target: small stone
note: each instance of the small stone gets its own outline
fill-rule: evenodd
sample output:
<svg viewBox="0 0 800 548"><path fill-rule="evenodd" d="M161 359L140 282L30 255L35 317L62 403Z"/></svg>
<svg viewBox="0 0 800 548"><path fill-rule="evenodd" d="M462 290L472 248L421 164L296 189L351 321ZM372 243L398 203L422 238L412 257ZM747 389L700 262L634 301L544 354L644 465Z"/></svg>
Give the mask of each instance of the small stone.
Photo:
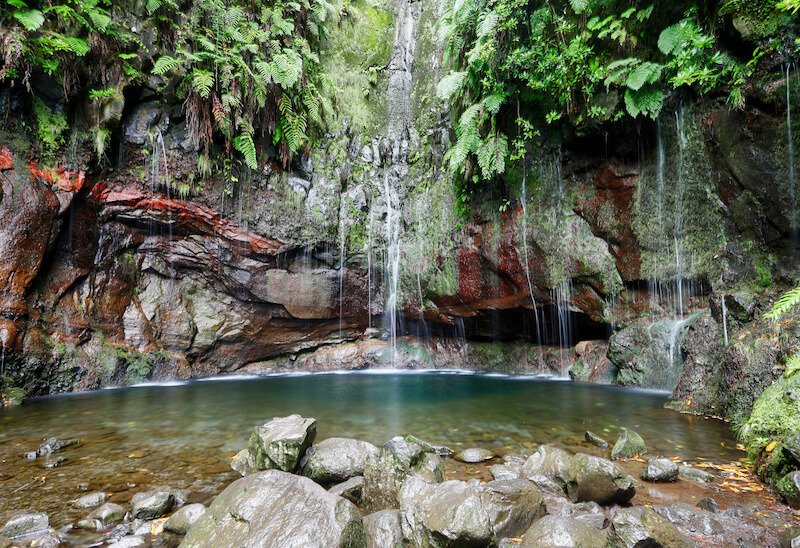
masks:
<svg viewBox="0 0 800 548"><path fill-rule="evenodd" d="M650 458L648 461L648 466L642 477L645 481L652 482L673 482L678 480L679 470L677 464L670 460L665 458Z"/></svg>
<svg viewBox="0 0 800 548"><path fill-rule="evenodd" d="M27 452L24 454L24 458L31 461L35 460L37 457L37 452L35 451L30 451L32 452Z"/></svg>
<svg viewBox="0 0 800 548"><path fill-rule="evenodd" d="M589 443L598 447L603 448L608 448L609 446L608 442L601 437L595 434L590 431L585 431L585 440Z"/></svg>
<svg viewBox="0 0 800 548"><path fill-rule="evenodd" d="M11 539L40 532L47 531L49 527L49 520L47 515L43 513L30 513L28 514L20 514L13 517L6 523L0 533L0 535Z"/></svg>
<svg viewBox="0 0 800 548"><path fill-rule="evenodd" d="M104 503L107 499L107 494L103 492L95 492L83 496L77 499L72 505L76 508L92 508L100 505Z"/></svg>
<svg viewBox="0 0 800 548"><path fill-rule="evenodd" d="M72 439L62 440L54 437L46 439L38 448L36 453L40 456L45 456L59 451L63 449L80 443L80 440L76 439Z"/></svg>
<svg viewBox="0 0 800 548"><path fill-rule="evenodd" d="M459 461L466 463L478 463L490 460L495 457L491 451L481 448L469 448L456 453L454 458Z"/></svg>
<svg viewBox="0 0 800 548"><path fill-rule="evenodd" d="M169 492L159 491L151 491L149 492L138 493L134 495L131 501L132 511L132 517L135 519L155 519L165 514L171 510L174 505L175 499L173 494Z"/></svg>
<svg viewBox="0 0 800 548"><path fill-rule="evenodd" d="M109 545L110 547L121 548L133 548L141 546L145 546L145 540L140 536L126 536L113 543Z"/></svg>
<svg viewBox="0 0 800 548"><path fill-rule="evenodd" d="M42 464L43 467L48 469L58 467L60 466L68 460L65 456L58 456L56 457L51 457L46 459Z"/></svg>
<svg viewBox="0 0 800 548"><path fill-rule="evenodd" d="M90 484L87 482L81 482L83 483L79 483L76 487L77 491L81 492L85 492L89 490Z"/></svg>
<svg viewBox="0 0 800 548"><path fill-rule="evenodd" d="M696 505L697 507L712 513L718 513L720 510L720 506L713 498L707 497L706 498L700 499Z"/></svg>
<svg viewBox="0 0 800 548"><path fill-rule="evenodd" d="M355 476L341 483L335 485L330 488L329 492L340 496L356 504L360 504L362 498L364 482L364 476Z"/></svg>
<svg viewBox="0 0 800 548"><path fill-rule="evenodd" d="M679 466L679 479L693 481L701 483L707 483L715 481L715 476L705 471L689 466Z"/></svg>
<svg viewBox="0 0 800 548"><path fill-rule="evenodd" d="M451 458L454 453L449 447L441 445L436 445L421 439L413 435L408 435L404 437L407 442L416 444L423 448L424 451L433 453L442 458Z"/></svg>
<svg viewBox="0 0 800 548"><path fill-rule="evenodd" d="M125 509L120 505L113 503L105 503L76 524L76 527L82 529L101 529L113 523L120 521L125 517L126 513Z"/></svg>
<svg viewBox="0 0 800 548"><path fill-rule="evenodd" d="M184 506L174 513L164 524L164 529L177 534L185 535L189 528L203 516L207 510L204 505L197 503Z"/></svg>
<svg viewBox="0 0 800 548"><path fill-rule="evenodd" d="M635 432L623 428L623 433L612 449L611 454L611 459L615 460L635 457L646 452L646 446L644 440Z"/></svg>

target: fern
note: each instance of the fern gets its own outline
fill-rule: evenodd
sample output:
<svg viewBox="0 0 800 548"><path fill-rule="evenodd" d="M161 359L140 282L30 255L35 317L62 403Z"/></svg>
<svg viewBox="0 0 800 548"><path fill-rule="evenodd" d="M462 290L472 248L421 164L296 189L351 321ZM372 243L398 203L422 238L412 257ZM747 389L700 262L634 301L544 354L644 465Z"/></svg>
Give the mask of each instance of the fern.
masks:
<svg viewBox="0 0 800 548"><path fill-rule="evenodd" d="M765 314L765 318L777 321L792 308L800 304L800 286L783 294L774 304L771 310Z"/></svg>
<svg viewBox="0 0 800 548"><path fill-rule="evenodd" d="M17 11L13 13L14 19L21 24L26 31L34 31L40 28L44 24L45 20L44 14L41 11L33 9L35 10Z"/></svg>
<svg viewBox="0 0 800 548"><path fill-rule="evenodd" d="M660 51L666 55L671 55L684 46L687 39L687 28L688 22L685 20L663 30L660 35L658 41L658 47Z"/></svg>
<svg viewBox="0 0 800 548"><path fill-rule="evenodd" d="M206 100L209 96L214 84L214 77L212 73L206 70L200 69L194 69L191 74L192 89L202 98Z"/></svg>
<svg viewBox="0 0 800 548"><path fill-rule="evenodd" d="M637 90L627 89L624 98L627 111L633 117L643 115L653 119L657 118L663 106L664 96L663 92L659 89Z"/></svg>
<svg viewBox="0 0 800 548"><path fill-rule="evenodd" d="M461 89L467 74L466 72L452 72L441 79L437 86L436 91L437 97L447 103Z"/></svg>
<svg viewBox="0 0 800 548"><path fill-rule="evenodd" d="M650 62L643 62L631 70L626 79L626 86L635 91L640 89L646 84L652 84L660 78L663 66L659 64Z"/></svg>
<svg viewBox="0 0 800 548"><path fill-rule="evenodd" d="M151 72L155 75L162 75L175 69L181 65L181 60L172 57L167 55L163 55L157 59Z"/></svg>
<svg viewBox="0 0 800 548"><path fill-rule="evenodd" d="M243 155L246 165L252 169L257 169L257 155L255 145L252 136L248 134L242 134L237 136L231 141L234 148Z"/></svg>

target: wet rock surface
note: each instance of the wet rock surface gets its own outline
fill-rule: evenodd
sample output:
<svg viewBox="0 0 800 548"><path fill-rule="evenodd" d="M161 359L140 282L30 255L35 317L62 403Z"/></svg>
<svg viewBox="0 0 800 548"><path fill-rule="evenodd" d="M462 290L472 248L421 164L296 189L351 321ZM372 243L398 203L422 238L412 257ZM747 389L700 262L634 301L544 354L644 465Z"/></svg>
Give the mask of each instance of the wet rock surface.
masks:
<svg viewBox="0 0 800 548"><path fill-rule="evenodd" d="M18 514L5 523L0 531L0 535L9 539L13 539L45 531L47 531L49 526L49 520L47 515L42 513L31 513L29 514Z"/></svg>
<svg viewBox="0 0 800 548"><path fill-rule="evenodd" d="M493 459L494 455L491 451L481 448L469 448L458 452L454 456L455 459L466 463L477 463Z"/></svg>
<svg viewBox="0 0 800 548"><path fill-rule="evenodd" d="M647 468L642 476L645 481L654 482L673 482L678 480L679 472L679 468L677 464L670 460L665 458L649 458Z"/></svg>
<svg viewBox="0 0 800 548"><path fill-rule="evenodd" d="M646 452L646 446L644 440L635 431L624 429L622 434L612 448L611 453L611 459L614 460L634 457L642 454Z"/></svg>
<svg viewBox="0 0 800 548"><path fill-rule="evenodd" d="M365 464L368 459L377 455L378 449L375 445L358 440L342 438L328 438L308 448L300 463L303 475L323 484L343 482L355 476L363 476Z"/></svg>

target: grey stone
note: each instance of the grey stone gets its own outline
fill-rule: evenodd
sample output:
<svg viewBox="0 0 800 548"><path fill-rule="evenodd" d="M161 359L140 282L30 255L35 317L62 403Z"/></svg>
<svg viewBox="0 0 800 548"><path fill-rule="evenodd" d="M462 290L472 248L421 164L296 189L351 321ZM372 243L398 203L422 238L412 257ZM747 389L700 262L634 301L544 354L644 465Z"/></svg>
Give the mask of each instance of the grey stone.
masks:
<svg viewBox="0 0 800 548"><path fill-rule="evenodd" d="M164 524L164 529L174 533L183 535L206 513L207 509L203 504L196 503L184 506L175 512Z"/></svg>
<svg viewBox="0 0 800 548"><path fill-rule="evenodd" d="M12 539L41 532L47 531L49 527L49 520L47 515L43 513L30 513L26 514L18 514L8 520L0 531L0 535Z"/></svg>
<svg viewBox="0 0 800 548"><path fill-rule="evenodd" d="M605 448L609 447L608 442L601 437L595 434L590 431L585 431L585 440L589 443L596 446L601 448Z"/></svg>
<svg viewBox="0 0 800 548"><path fill-rule="evenodd" d="M535 522L523 536L519 546L526 548L600 548L607 546L607 534L571 517L547 515Z"/></svg>
<svg viewBox="0 0 800 548"><path fill-rule="evenodd" d="M305 418L296 414L285 417L277 417L261 426L255 428L249 443L249 449L253 456L256 470L277 469L288 472L294 472L298 467L301 459L313 442L316 435L316 420L312 418Z"/></svg>
<svg viewBox="0 0 800 548"><path fill-rule="evenodd" d="M134 519L155 519L167 513L173 508L175 501L175 497L171 492L161 491L147 491L149 492L136 493L131 500L131 514Z"/></svg>
<svg viewBox="0 0 800 548"><path fill-rule="evenodd" d="M521 477L522 468L520 465L502 464L491 466L489 470L494 480L498 480L517 479Z"/></svg>
<svg viewBox="0 0 800 548"><path fill-rule="evenodd" d="M441 458L432 453L424 453L417 465L412 469L411 473L430 482L442 482L444 479L444 467Z"/></svg>
<svg viewBox="0 0 800 548"><path fill-rule="evenodd" d="M352 503L325 490L310 479L276 470L269 470L248 475L230 484L213 502L207 511L188 532L182 544L184 548L222 546L279 546L283 548L303 548L311 546L338 547L350 547L363 546L365 542L364 528L360 514Z"/></svg>
<svg viewBox="0 0 800 548"><path fill-rule="evenodd" d="M335 485L330 488L329 492L340 496L356 504L360 504L363 494L364 479L363 476L355 476L341 483Z"/></svg>
<svg viewBox="0 0 800 548"><path fill-rule="evenodd" d="M482 448L468 448L455 454L455 459L465 463L480 463L494 458L494 454L490 451Z"/></svg>
<svg viewBox="0 0 800 548"><path fill-rule="evenodd" d="M614 460L634 457L642 454L646 452L646 446L644 440L637 433L623 428L623 433L612 448L611 455L611 459Z"/></svg>
<svg viewBox="0 0 800 548"><path fill-rule="evenodd" d="M244 476L258 471L254 455L248 447L238 452L232 459L231 464L231 468Z"/></svg>
<svg viewBox="0 0 800 548"><path fill-rule="evenodd" d="M438 456L444 458L451 458L453 455L453 450L446 446L433 444L425 440L423 440L413 435L406 435L405 440L410 443L413 443L422 447L424 451L436 454Z"/></svg>
<svg viewBox="0 0 800 548"><path fill-rule="evenodd" d="M378 454L378 448L373 444L359 440L344 438L329 438L309 448L306 452L301 462L303 475L320 483L326 484L342 482L354 477L363 475L366 460Z"/></svg>
<svg viewBox="0 0 800 548"><path fill-rule="evenodd" d="M534 521L544 515L546 509L541 491L530 481L523 479L512 479L508 480L494 480L483 485L481 495L483 505L488 514L496 539L507 537L519 537L527 530Z"/></svg>
<svg viewBox="0 0 800 548"><path fill-rule="evenodd" d="M377 454L367 459L364 471L364 484L363 501L367 511L372 512L389 508L397 508L399 504L398 494L406 478L413 473L420 473L428 478L435 477L441 468L441 462L435 455L428 453L418 444L409 442L400 436L391 439L380 448ZM434 470L430 470L437 460L438 464Z"/></svg>
<svg viewBox="0 0 800 548"><path fill-rule="evenodd" d="M97 507L105 502L107 498L107 494L104 492L93 492L80 497L73 503L73 507L82 509L89 508Z"/></svg>
<svg viewBox="0 0 800 548"><path fill-rule="evenodd" d="M603 529L607 518L605 512L601 506L594 502L573 503L563 499L555 506L548 502L547 510L549 514L572 518L594 528L599 530Z"/></svg>
<svg viewBox="0 0 800 548"><path fill-rule="evenodd" d="M718 503L713 498L707 497L699 500L696 506L707 511L711 513L716 513L720 512L720 507Z"/></svg>
<svg viewBox="0 0 800 548"><path fill-rule="evenodd" d="M573 502L586 502L593 501L603 505L615 503L623 504L628 502L635 494L634 479L626 474L614 463L606 459L590 455L578 453L574 456L570 465L567 492Z"/></svg>
<svg viewBox="0 0 800 548"><path fill-rule="evenodd" d="M542 476L550 479L563 486L568 481L569 475L569 471L573 458L571 454L564 450L547 445L541 445L536 452L529 457L522 467L522 475L532 481L537 476Z"/></svg>
<svg viewBox="0 0 800 548"><path fill-rule="evenodd" d="M61 456L57 456L53 457L49 457L42 462L42 467L47 469L59 467L67 461L67 457Z"/></svg>
<svg viewBox="0 0 800 548"><path fill-rule="evenodd" d="M116 548L133 548L146 545L145 539L141 536L136 535L132 536L127 536L123 537L109 545L110 546Z"/></svg>
<svg viewBox="0 0 800 548"><path fill-rule="evenodd" d="M367 548L402 548L403 544L403 534L401 520L401 511L394 509L388 509L370 514L363 518Z"/></svg>
<svg viewBox="0 0 800 548"><path fill-rule="evenodd" d="M694 546L674 525L650 508L640 507L619 509L612 518L612 527L618 544L626 548L650 546L658 546L676 548Z"/></svg>
<svg viewBox="0 0 800 548"><path fill-rule="evenodd" d="M76 527L82 529L101 529L113 523L120 521L125 518L126 510L120 505L113 503L105 503L76 524Z"/></svg>
<svg viewBox="0 0 800 548"><path fill-rule="evenodd" d="M679 470L678 465L669 459L665 458L649 458L648 465L642 477L645 481L654 482L673 482L678 480Z"/></svg>
<svg viewBox="0 0 800 548"><path fill-rule="evenodd" d="M40 456L46 456L60 451L66 448L80 443L80 439L66 439L64 440L53 437L46 439L38 448L36 453Z"/></svg>
<svg viewBox="0 0 800 548"><path fill-rule="evenodd" d="M679 479L693 481L701 483L707 483L715 481L716 477L711 473L689 466L680 465L679 468Z"/></svg>
<svg viewBox="0 0 800 548"><path fill-rule="evenodd" d="M717 518L708 511L700 508L694 507L686 503L677 503L667 506L654 506L653 509L659 514L674 524L679 526L691 532L695 532L704 535L713 535L723 532L724 528Z"/></svg>
<svg viewBox="0 0 800 548"><path fill-rule="evenodd" d="M169 122L169 118L162 105L157 102L146 102L138 104L123 122L123 134L125 141L139 145L145 144L149 137L152 128L156 128L164 134L168 128Z"/></svg>

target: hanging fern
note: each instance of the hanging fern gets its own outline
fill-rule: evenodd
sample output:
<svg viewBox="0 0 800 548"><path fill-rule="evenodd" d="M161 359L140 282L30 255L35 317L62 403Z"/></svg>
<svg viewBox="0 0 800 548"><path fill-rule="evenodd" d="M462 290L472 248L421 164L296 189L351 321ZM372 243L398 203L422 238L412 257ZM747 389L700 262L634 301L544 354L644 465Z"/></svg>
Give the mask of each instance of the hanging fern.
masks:
<svg viewBox="0 0 800 548"><path fill-rule="evenodd" d="M235 149L243 155L246 165L252 169L257 169L257 154L255 145L252 136L248 134L237 135L232 141L232 144Z"/></svg>
<svg viewBox="0 0 800 548"><path fill-rule="evenodd" d="M778 321L781 317L791 309L799 304L800 304L800 286L783 294L774 304L771 310L765 314L765 317L774 321Z"/></svg>

